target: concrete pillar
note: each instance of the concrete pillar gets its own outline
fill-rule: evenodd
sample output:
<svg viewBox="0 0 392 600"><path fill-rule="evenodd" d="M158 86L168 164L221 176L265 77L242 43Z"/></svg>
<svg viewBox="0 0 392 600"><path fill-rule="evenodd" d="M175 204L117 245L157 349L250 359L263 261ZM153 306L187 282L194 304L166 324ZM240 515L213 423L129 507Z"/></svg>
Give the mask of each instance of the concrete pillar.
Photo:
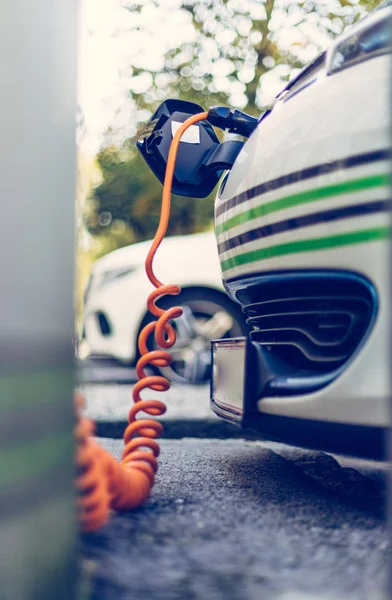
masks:
<svg viewBox="0 0 392 600"><path fill-rule="evenodd" d="M0 597L5 600L54 599L72 599L75 595L75 514L73 490L74 460L72 391L73 387L73 314L75 158L77 0L15 0L0 3L0 82L0 294Z"/></svg>

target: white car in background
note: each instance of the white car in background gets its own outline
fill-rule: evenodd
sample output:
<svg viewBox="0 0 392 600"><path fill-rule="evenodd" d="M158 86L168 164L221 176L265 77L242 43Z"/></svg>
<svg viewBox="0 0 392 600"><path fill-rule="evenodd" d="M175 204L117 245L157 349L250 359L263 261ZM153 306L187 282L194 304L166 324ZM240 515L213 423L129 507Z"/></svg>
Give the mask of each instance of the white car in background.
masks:
<svg viewBox="0 0 392 600"><path fill-rule="evenodd" d="M211 371L211 356L210 343L212 339L243 335L247 330L244 317L238 305L228 298L222 285L219 261L214 233L210 232L183 236L172 236L163 241L154 263L157 275L164 283L181 285L182 291L181 296L164 298L158 304L163 307L178 305L183 307L184 315L176 321L177 341L172 351L175 361L164 371L172 380L201 385L209 380ZM153 288L146 275L143 265L152 241L146 241L116 250L95 262L86 288L84 302L84 341L87 345L90 357L108 357L129 365L135 364L139 356L137 345L139 332L151 318L147 311L146 300ZM152 338L151 347L155 346Z"/></svg>

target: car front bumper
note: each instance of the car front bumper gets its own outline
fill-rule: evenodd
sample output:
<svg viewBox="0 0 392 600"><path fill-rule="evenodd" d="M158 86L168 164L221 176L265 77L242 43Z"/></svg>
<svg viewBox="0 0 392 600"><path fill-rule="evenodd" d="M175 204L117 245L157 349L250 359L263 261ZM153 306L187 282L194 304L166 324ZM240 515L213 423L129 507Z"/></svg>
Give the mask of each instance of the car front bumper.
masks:
<svg viewBox="0 0 392 600"><path fill-rule="evenodd" d="M315 448L331 452L375 459L385 459L387 445L386 440L389 424L389 397L368 397L366 405L368 418L366 423L364 416L365 412L362 406L361 417L357 418L356 406L358 399L354 393L339 397L335 396L334 410L329 410L328 414L322 411L315 413L312 409L328 402L331 395L331 388L336 382L305 396L293 396L287 397L271 396L271 375L268 363L259 345L246 337L212 341L212 351L211 408L219 417L243 427L258 431L263 438L303 447ZM384 415L384 420L374 418L374 414ZM356 388L353 381L353 393ZM308 415L304 407L308 406Z"/></svg>

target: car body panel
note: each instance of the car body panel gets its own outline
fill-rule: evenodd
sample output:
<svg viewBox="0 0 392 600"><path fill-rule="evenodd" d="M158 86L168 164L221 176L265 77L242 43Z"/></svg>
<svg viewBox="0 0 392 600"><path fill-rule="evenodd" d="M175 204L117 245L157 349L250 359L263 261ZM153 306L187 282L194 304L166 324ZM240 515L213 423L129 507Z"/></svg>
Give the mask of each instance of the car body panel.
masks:
<svg viewBox="0 0 392 600"><path fill-rule="evenodd" d="M226 182L223 193L217 197L215 209L216 214L233 198L266 182L275 182L279 178L295 172L300 180L301 172L310 167L325 165L324 171L313 177L264 192L241 202L216 217L215 224L218 244L223 244L235 236L242 235L259 226L273 226L284 221L333 209L358 205L389 198L389 160L385 155L390 146L389 133L390 116L388 90L385 83L390 66L390 56L381 56L351 68L347 78L347 71L324 77L286 103L282 102L257 128L242 150ZM369 229L380 230L381 239L386 240L385 228L389 223L388 211L310 225L270 235L260 242L260 238L220 253L224 280L281 267L281 254L274 256L284 244L304 242ZM291 255L292 248L288 247L284 261L288 267L341 266L342 253L329 248L326 243L326 251L319 247L315 256L305 250ZM262 260L240 262L244 255L261 249L265 250ZM347 169L349 158L370 155L370 161ZM342 167L328 172L328 166L341 160ZM381 160L371 160L376 152L380 152ZM364 88L363 81L368 81L369 85ZM347 119L347 111L353 118Z"/></svg>

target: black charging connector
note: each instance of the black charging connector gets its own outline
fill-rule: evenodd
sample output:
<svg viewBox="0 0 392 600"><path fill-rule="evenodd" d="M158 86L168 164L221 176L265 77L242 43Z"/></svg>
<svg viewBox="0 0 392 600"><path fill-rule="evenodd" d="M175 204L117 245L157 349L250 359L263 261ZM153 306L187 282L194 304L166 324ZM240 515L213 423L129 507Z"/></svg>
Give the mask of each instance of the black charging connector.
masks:
<svg viewBox="0 0 392 600"><path fill-rule="evenodd" d="M221 143L215 131L214 126L246 138L250 136L258 124L258 119L240 111L217 105L208 111L208 118L200 121L189 127L187 134L181 138L180 147L176 160L171 190L174 194L191 197L207 197L217 184L224 170L231 169L246 140L226 140ZM205 112L202 106L191 102L175 99L168 99L160 105L139 136L137 142L137 148L159 181L164 182L169 153L173 137L179 126L192 116Z"/></svg>
<svg viewBox="0 0 392 600"><path fill-rule="evenodd" d="M248 138L254 130L258 123L258 119L238 110L233 110L227 107L221 106L209 108L207 121L214 126L242 136Z"/></svg>

